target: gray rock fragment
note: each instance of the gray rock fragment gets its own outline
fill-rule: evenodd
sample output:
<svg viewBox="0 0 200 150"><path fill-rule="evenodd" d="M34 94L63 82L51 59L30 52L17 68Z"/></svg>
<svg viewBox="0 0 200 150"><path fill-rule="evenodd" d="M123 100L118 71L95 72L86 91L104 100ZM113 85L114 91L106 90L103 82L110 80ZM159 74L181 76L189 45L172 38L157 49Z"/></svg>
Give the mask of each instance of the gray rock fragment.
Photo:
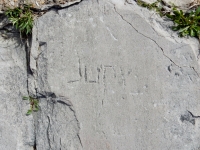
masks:
<svg viewBox="0 0 200 150"><path fill-rule="evenodd" d="M79 134L79 130L80 126L75 113L73 106L69 105L70 104L68 100L67 100L63 97L53 98L55 97L47 97L46 99L41 97L40 102L40 112L39 112L37 117L36 132L36 145L37 149L46 150L68 149L79 150L82 148L80 139Z"/></svg>
<svg viewBox="0 0 200 150"><path fill-rule="evenodd" d="M26 68L25 49L22 43L20 43L19 34L6 39L0 35L0 98L1 102L0 107L0 115L1 113L0 122L0 150L32 150L34 143L34 127L33 120L32 116L25 116L26 112L30 107L28 102L22 100L22 96L28 96L27 89L27 75Z"/></svg>
<svg viewBox="0 0 200 150"><path fill-rule="evenodd" d="M186 7L184 8L190 7L188 6L194 2L194 0L163 0L164 2L170 5L174 5L173 4L176 6L181 7Z"/></svg>
<svg viewBox="0 0 200 150"><path fill-rule="evenodd" d="M76 6L61 10L49 12L37 20L33 35L34 33L33 43L39 43L31 50L35 56L39 56L37 63L37 85L38 91L47 91L68 97L76 111L76 117L80 125L80 129L79 133L83 148L84 150L93 149L101 150L118 149L153 149L157 150L178 149L185 150L198 148L200 137L199 133L200 127L197 119L195 119L195 126L189 118L192 123L186 123L188 119L181 113L189 109L196 114L200 114L199 110L199 85L200 87L198 56L198 41L194 39L181 39L167 27L164 21L151 14L148 10L140 8L136 5L125 4L118 1L113 0L111 1L84 1ZM42 49L37 46L41 42L46 43Z"/></svg>

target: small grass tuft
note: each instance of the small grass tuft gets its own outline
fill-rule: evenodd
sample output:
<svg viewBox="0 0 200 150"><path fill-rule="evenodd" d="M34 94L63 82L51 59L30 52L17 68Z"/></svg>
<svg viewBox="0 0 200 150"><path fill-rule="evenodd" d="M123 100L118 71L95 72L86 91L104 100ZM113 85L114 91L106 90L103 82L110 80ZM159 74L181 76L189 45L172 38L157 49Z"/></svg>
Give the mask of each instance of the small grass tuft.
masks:
<svg viewBox="0 0 200 150"><path fill-rule="evenodd" d="M137 4L142 7L144 7L150 10L154 10L158 13L159 13L160 16L163 16L164 12L163 14L164 9L163 9L162 5L159 5L163 2L160 0L159 0L151 4L149 4L140 0L137 0Z"/></svg>
<svg viewBox="0 0 200 150"><path fill-rule="evenodd" d="M17 7L17 8L5 10L7 11L5 13L8 18L12 23L15 28L19 30L21 34L23 34L28 35L32 33L32 31L34 19L33 11L30 9L30 5L26 5L26 6Z"/></svg>
<svg viewBox="0 0 200 150"><path fill-rule="evenodd" d="M37 112L39 109L39 103L38 99L31 97L32 96L26 97L25 96L21 99L25 100L29 100L30 104L30 108L27 112L26 115L30 115L33 111Z"/></svg>
<svg viewBox="0 0 200 150"><path fill-rule="evenodd" d="M172 6L171 11L167 10L169 11L164 10L164 8L161 0L159 0L151 4L146 3L140 0L137 0L137 4L143 7L145 7L151 10L155 10L161 17L164 16L170 19L174 22L174 26L172 26L172 30L177 31L179 35L180 36L182 37L187 36L196 37L200 39L200 7L198 7L193 10L189 10L185 12L182 12L184 11L178 9L175 5Z"/></svg>
<svg viewBox="0 0 200 150"><path fill-rule="evenodd" d="M199 37L200 33L200 7L198 7L198 8L192 11L184 13L182 10L178 10L175 8L174 7L172 13L168 14L165 15L172 20L175 24L172 28L172 30L177 31L181 37L189 35L189 36L194 37Z"/></svg>

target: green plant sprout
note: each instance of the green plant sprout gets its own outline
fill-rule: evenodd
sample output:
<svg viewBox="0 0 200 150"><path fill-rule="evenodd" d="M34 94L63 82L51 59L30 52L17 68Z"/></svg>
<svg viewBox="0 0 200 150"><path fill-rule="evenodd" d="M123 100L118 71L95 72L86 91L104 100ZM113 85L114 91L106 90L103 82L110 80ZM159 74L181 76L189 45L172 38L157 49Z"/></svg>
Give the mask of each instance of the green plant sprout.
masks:
<svg viewBox="0 0 200 150"><path fill-rule="evenodd" d="M159 13L160 16L164 16L163 15L162 11L164 11L163 7L161 5L160 6L161 0L159 0L151 4L149 4L140 0L137 0L137 4L142 7L148 8L150 10L154 10Z"/></svg>
<svg viewBox="0 0 200 150"><path fill-rule="evenodd" d="M27 5L19 7L12 9L10 9L6 10L5 14L11 22L15 28L19 30L20 32L21 33L27 35L32 33L33 24L34 20L33 12L30 8L30 5Z"/></svg>
<svg viewBox="0 0 200 150"><path fill-rule="evenodd" d="M199 39L200 31L200 7L196 8L198 9L189 12L183 13L183 11L182 10L178 10L175 8L173 8L173 10L171 14L166 14L166 16L172 20L175 24L172 28L172 30L177 31L181 37L184 36L190 35L192 37L198 37Z"/></svg>
<svg viewBox="0 0 200 150"><path fill-rule="evenodd" d="M31 97L32 96L26 97L24 95L23 100L29 100L30 104L30 108L27 112L26 115L30 115L33 111L37 112L39 109L39 103L38 99Z"/></svg>
<svg viewBox="0 0 200 150"><path fill-rule="evenodd" d="M162 8L161 0L155 2L151 4L146 3L140 0L137 0L137 4L143 7L145 7L151 10L153 9L154 10L159 13L160 17L164 16L170 19L174 22L174 26L172 26L172 30L177 31L179 35L180 36L182 37L187 36L196 37L200 39L200 7L197 8L193 10L188 10L187 12L183 12L183 11L178 9L175 5L173 5L171 11L165 11L163 7Z"/></svg>

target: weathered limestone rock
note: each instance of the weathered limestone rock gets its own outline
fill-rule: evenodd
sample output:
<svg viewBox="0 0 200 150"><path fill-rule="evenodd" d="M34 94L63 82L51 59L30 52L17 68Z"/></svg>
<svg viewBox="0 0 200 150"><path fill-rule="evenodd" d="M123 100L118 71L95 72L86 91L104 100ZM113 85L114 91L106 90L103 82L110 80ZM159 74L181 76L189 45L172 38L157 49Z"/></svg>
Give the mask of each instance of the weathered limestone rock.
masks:
<svg viewBox="0 0 200 150"><path fill-rule="evenodd" d="M0 122L0 150L32 150L34 143L34 126L32 116L25 116L26 112L29 108L29 103L26 101L22 101L22 96L28 96L27 87L27 77L26 64L25 49L22 43L20 43L18 35L17 34L12 36L12 39L6 40L0 36L0 98L1 101L0 106L0 115L1 113Z"/></svg>
<svg viewBox="0 0 200 150"><path fill-rule="evenodd" d="M66 7L79 2L82 0L0 0L0 10L6 10L8 8L14 8L20 6L22 4L26 4L30 5L34 8L41 10L45 10L50 8L53 7Z"/></svg>
<svg viewBox="0 0 200 150"><path fill-rule="evenodd" d="M62 8L65 7L81 2L81 0L0 0L0 13L2 10L6 10L8 8L14 8L19 6L22 4L26 4L30 5L34 8L38 9L39 10L46 10L52 7ZM171 5L173 4L179 7L186 8L187 8L192 5L200 5L200 1L198 0L163 0L167 5ZM136 1L138 0L113 0L111 1L116 1L122 3L120 2L127 3L131 3ZM147 3L152 3L158 1L156 0L141 0Z"/></svg>
<svg viewBox="0 0 200 150"><path fill-rule="evenodd" d="M41 110L38 114L37 119L38 121L36 127L36 144L37 150L55 150L64 149L76 150L80 150L82 149L79 134L80 126L78 120L77 120L75 112L72 105L69 100L63 97L57 97L52 93L45 98L41 98L40 101L40 106Z"/></svg>
<svg viewBox="0 0 200 150"><path fill-rule="evenodd" d="M38 92L46 96L48 92L55 93L57 99L61 96L68 98L72 105L76 114L73 132L75 139L75 143L80 146L82 142L82 149L87 150L91 149L100 150L130 150L134 149L157 150L196 150L200 148L200 119L198 116L200 113L199 89L200 85L198 57L199 53L198 41L194 39L180 39L166 27L165 23L147 10L141 8L134 4L130 5L121 1L111 0L113 1L84 1L78 5L65 9L54 11L50 11L36 21L33 36L33 41L31 52L31 68L36 78L35 83ZM54 131L48 133L53 135L43 137L41 142L41 137L36 137L37 150L48 149L48 145L58 146L60 130L56 133L59 124L64 121L62 128L67 130L67 117L73 118L73 114L68 108L56 103L56 112L53 112L52 106L44 107L41 108L41 127L35 130L38 134L44 129L49 131L49 124ZM63 134L62 141L68 142L67 135L68 131ZM41 99L42 105L48 105ZM56 119L57 113L61 119ZM77 146L73 144L75 150ZM44 118L45 123L42 122Z"/></svg>
<svg viewBox="0 0 200 150"><path fill-rule="evenodd" d="M0 84L0 94L1 98L0 111L1 116L0 123L0 149L7 150L104 150L198 150L200 146L200 100L200 92L199 43L196 39L188 38L180 38L169 29L171 22L165 22L154 13L137 6L134 1L114 0L85 0L78 5L60 10L52 10L36 20L33 31L32 40L29 44L24 43L20 44L20 38L1 37L0 42ZM21 96L37 96L39 100L40 110L29 116L24 115L31 105L27 101L23 101ZM1 31L8 30L7 21L5 20L0 24Z"/></svg>
<svg viewBox="0 0 200 150"><path fill-rule="evenodd" d="M81 143L79 135L80 125L78 120L77 120L75 111L72 105L68 99L63 97L56 97L54 93L42 92L38 93L36 88L32 91L31 87L35 87L35 82L31 82L35 79L27 69L27 60L30 60L24 50L28 51L25 43L21 43L21 40L19 36L19 32L12 35L12 39L9 37L1 37L0 42L0 73L0 91L1 99L0 112L1 116L0 121L0 149L3 150L36 150L34 149L49 150L67 149L80 150L81 148ZM30 107L29 101L23 101L21 97L30 95L35 97L37 93L40 99L40 111L29 116L25 116L27 111ZM45 67L41 65L40 59L44 61L43 55L42 53L38 61L40 62L40 66L38 66L38 70L43 67Z"/></svg>

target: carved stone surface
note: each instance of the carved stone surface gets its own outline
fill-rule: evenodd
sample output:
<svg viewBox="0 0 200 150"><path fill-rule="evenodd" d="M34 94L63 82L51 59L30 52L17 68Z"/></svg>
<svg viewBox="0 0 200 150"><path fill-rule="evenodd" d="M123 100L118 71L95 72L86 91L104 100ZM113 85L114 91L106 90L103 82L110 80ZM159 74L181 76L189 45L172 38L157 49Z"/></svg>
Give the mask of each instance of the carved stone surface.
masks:
<svg viewBox="0 0 200 150"><path fill-rule="evenodd" d="M180 38L169 28L173 22L165 22L154 13L137 6L134 1L114 0L85 0L77 5L64 9L52 9L35 21L32 37L28 40L21 39L18 32L11 29L7 21L2 16L3 21L0 25L1 30L0 47L0 94L1 98L0 111L0 150L107 150L198 150L200 146L200 92L199 41L192 38ZM21 97L29 95L38 98L40 109L29 116L25 115L30 106L29 101L23 101Z"/></svg>
<svg viewBox="0 0 200 150"><path fill-rule="evenodd" d="M168 24L146 9L143 9L134 4L130 4L115 0L109 1L90 1L82 1L80 4L69 8L56 11L52 10L37 20L34 27L31 63L31 67L37 76L37 88L39 93L42 91L49 91L68 98L73 105L76 112L76 117L80 124L80 129L79 134L82 145L82 149L87 150L134 150L146 149L153 150L175 150L179 149L184 150L191 150L200 148L200 120L198 116L200 113L199 89L200 85L198 58L199 51L198 48L199 44L196 39L178 38L177 34L171 31Z"/></svg>

